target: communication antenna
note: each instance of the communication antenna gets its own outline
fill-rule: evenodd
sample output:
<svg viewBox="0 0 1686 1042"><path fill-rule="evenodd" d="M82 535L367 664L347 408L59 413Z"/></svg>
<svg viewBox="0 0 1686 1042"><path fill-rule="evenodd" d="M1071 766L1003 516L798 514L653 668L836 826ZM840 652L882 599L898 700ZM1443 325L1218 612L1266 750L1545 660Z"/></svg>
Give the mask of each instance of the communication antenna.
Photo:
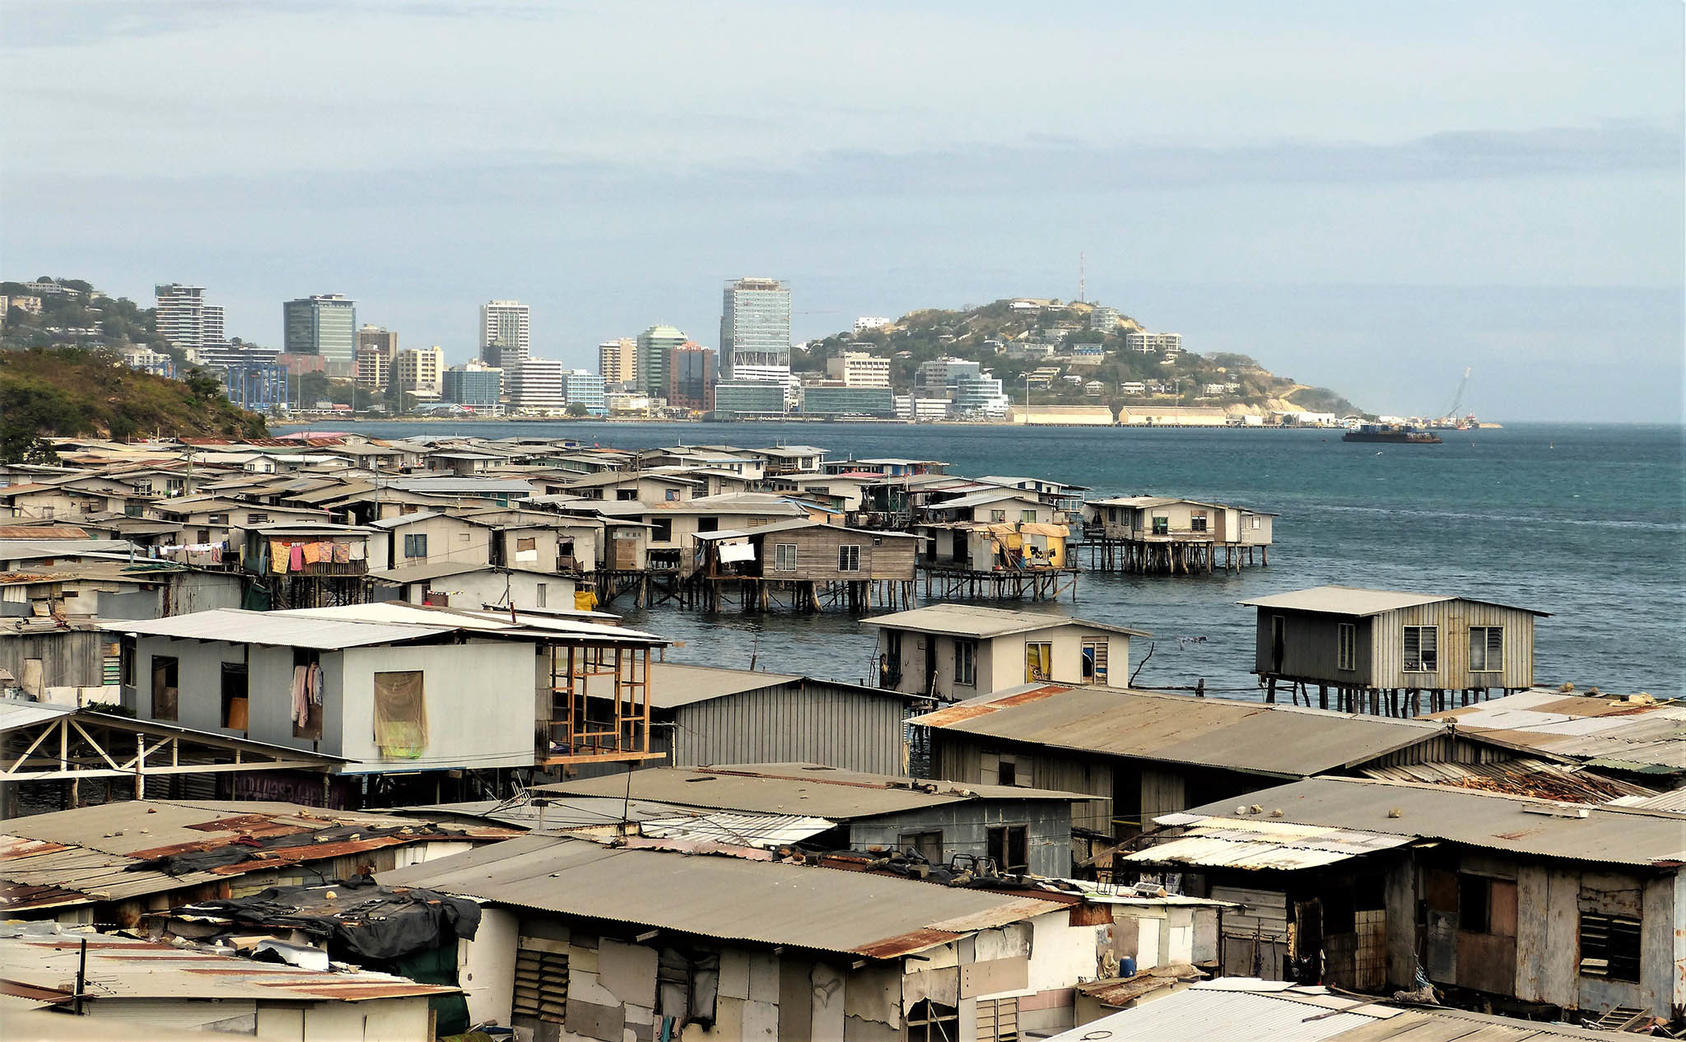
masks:
<svg viewBox="0 0 1686 1042"><path fill-rule="evenodd" d="M1079 264L1079 289L1078 302L1086 302L1086 287L1085 254L1080 251Z"/></svg>

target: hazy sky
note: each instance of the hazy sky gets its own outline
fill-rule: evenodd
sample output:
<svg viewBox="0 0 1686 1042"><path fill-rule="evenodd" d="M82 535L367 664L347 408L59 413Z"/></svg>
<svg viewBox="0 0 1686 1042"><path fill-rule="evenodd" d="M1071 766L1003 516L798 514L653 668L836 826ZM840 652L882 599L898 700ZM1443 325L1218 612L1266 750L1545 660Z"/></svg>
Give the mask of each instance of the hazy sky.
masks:
<svg viewBox="0 0 1686 1042"><path fill-rule="evenodd" d="M594 365L596 342L666 321L713 345L723 280L747 273L791 282L798 339L836 331L862 315L971 304L1017 294L1076 297L1079 253L1086 256L1089 294L1156 328L1182 331L1191 350L1239 350L1300 381L1334 386L1375 411L1433 411L1446 407L1464 366L1474 366L1470 404L1495 418L1680 419L1683 377L1683 13L1677 0L1637 2L1023 3L518 3L81 0L5 7L0 44L0 257L6 277L68 274L141 300L161 281L197 282L228 307L230 334L279 344L282 299L335 291L357 298L359 319L399 330L402 346L444 345L452 360L471 354L480 302L512 296L532 305L535 354Z"/></svg>

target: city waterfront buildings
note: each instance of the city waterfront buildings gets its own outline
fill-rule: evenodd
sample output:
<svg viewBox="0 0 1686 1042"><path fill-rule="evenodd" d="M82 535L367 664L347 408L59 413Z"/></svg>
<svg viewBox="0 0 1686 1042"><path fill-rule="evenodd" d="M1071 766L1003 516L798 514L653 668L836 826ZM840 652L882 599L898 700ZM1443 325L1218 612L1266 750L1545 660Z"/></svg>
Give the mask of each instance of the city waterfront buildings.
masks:
<svg viewBox="0 0 1686 1042"><path fill-rule="evenodd" d="M525 360L530 355L530 308L514 300L492 300L481 306L480 339L480 358L488 365L509 369Z"/></svg>
<svg viewBox="0 0 1686 1042"><path fill-rule="evenodd" d="M442 375L442 399L448 403L479 408L488 408L498 406L502 389L503 371L474 359L465 364L448 368Z"/></svg>
<svg viewBox="0 0 1686 1042"><path fill-rule="evenodd" d="M667 395L668 383L668 356L670 351L686 343L689 339L681 330L669 325L653 325L641 333L636 339L636 366L638 383L645 393L658 397Z"/></svg>
<svg viewBox="0 0 1686 1042"><path fill-rule="evenodd" d="M358 331L357 338L355 383L360 387L373 390L385 389L391 381L391 368L398 350L398 334L380 327L365 323Z"/></svg>
<svg viewBox="0 0 1686 1042"><path fill-rule="evenodd" d="M158 333L174 347L196 358L199 349L226 344L224 310L221 306L206 303L203 287L173 283L155 286L156 304L156 326ZM23 298L14 298L11 306L22 306ZM38 314L41 306L36 298L35 310Z"/></svg>
<svg viewBox="0 0 1686 1042"><path fill-rule="evenodd" d="M714 387L717 379L715 351L691 341L668 350L666 362L667 380L666 396L671 407L706 412L714 409Z"/></svg>
<svg viewBox="0 0 1686 1042"><path fill-rule="evenodd" d="M622 337L600 343L598 347L599 371L603 378L606 386L618 390L638 387L638 359L636 338Z"/></svg>
<svg viewBox="0 0 1686 1042"><path fill-rule="evenodd" d="M351 376L355 368L356 340L356 301L339 294L325 294L290 300L283 304L284 332L284 350L287 355L310 355L322 358L329 376Z"/></svg>
<svg viewBox="0 0 1686 1042"><path fill-rule="evenodd" d="M890 388L890 359L877 357L868 352L846 350L827 360L828 374L832 380L841 381L847 388Z"/></svg>
<svg viewBox="0 0 1686 1042"><path fill-rule="evenodd" d="M393 363L394 381L403 391L421 398L440 398L442 390L442 375L444 371L444 353L442 348L436 345L425 349L407 349L398 352Z"/></svg>
<svg viewBox="0 0 1686 1042"><path fill-rule="evenodd" d="M604 381L601 375L584 368L562 370L562 390L566 406L571 409L575 406L583 407L589 415L606 415L608 411Z"/></svg>
<svg viewBox="0 0 1686 1042"><path fill-rule="evenodd" d="M564 375L569 369L560 361L534 358L530 357L503 370L508 383L509 405L511 409L537 412L560 411L566 408L567 400Z"/></svg>

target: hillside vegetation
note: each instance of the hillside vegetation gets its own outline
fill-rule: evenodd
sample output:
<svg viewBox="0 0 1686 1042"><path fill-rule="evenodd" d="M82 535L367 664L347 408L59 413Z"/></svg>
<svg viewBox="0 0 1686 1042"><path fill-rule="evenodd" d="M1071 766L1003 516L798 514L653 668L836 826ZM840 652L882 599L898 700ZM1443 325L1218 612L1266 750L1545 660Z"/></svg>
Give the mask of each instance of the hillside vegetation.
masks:
<svg viewBox="0 0 1686 1042"><path fill-rule="evenodd" d="M850 349L892 359L892 385L901 392L911 387L919 363L945 355L979 361L1002 381L1005 392L1021 402L1026 374L1056 366L1061 373L1048 388L1033 391L1036 404L1106 404L1113 407L1149 404L1228 407L1238 405L1276 412L1302 410L1349 415L1363 412L1340 394L1325 388L1309 387L1269 371L1247 355L1224 353L1204 355L1186 349L1172 361L1126 349L1125 335L1145 330L1137 320L1123 315L1104 328L1092 328L1093 303L1046 301L1038 310L1015 309L1013 299L1003 299L984 306L958 310L927 309L911 312L886 328L834 334L792 352L794 369L823 372L828 358ZM1099 364L1083 364L1061 359L1078 345L1099 345L1105 354ZM1025 344L1055 344L1053 359L1012 357Z"/></svg>
<svg viewBox="0 0 1686 1042"><path fill-rule="evenodd" d="M264 418L231 405L216 378L197 374L182 382L128 369L114 353L103 349L61 348L51 350L36 348L0 351L0 457L10 462L45 453L41 439L50 436L100 436L119 440L138 435L262 437L266 432Z"/></svg>

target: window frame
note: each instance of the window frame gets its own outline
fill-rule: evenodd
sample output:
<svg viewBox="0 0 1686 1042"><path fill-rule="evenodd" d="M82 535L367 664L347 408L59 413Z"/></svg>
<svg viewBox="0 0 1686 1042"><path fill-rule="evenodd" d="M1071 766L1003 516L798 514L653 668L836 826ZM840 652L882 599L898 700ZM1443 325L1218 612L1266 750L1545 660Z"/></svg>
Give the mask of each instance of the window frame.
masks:
<svg viewBox="0 0 1686 1042"><path fill-rule="evenodd" d="M1337 623L1337 670L1344 672L1353 672L1357 670L1357 659L1356 624L1347 622Z"/></svg>
<svg viewBox="0 0 1686 1042"><path fill-rule="evenodd" d="M799 566L799 544L793 543L775 543L772 564L772 570L778 572L795 572Z"/></svg>
<svg viewBox="0 0 1686 1042"><path fill-rule="evenodd" d="M1081 638L1080 647L1083 675L1083 683L1104 686L1108 684L1110 673L1110 638L1092 636Z"/></svg>
<svg viewBox="0 0 1686 1042"><path fill-rule="evenodd" d="M1500 625L1469 626L1469 652L1470 656L1469 673L1502 673L1504 669L1504 627ZM1476 664L1479 647L1480 665ZM1481 638L1478 646L1478 634ZM1493 664L1496 657L1497 665Z"/></svg>
<svg viewBox="0 0 1686 1042"><path fill-rule="evenodd" d="M986 852L995 863L997 870L1004 874L1024 874L1028 872L1028 824L1003 824L986 827ZM1013 858L1016 853L1019 859Z"/></svg>
<svg viewBox="0 0 1686 1042"><path fill-rule="evenodd" d="M150 719L159 721L174 722L179 720L180 712L179 700L180 690L180 665L179 656L154 655L149 657L149 669L151 681L150 698ZM161 710L164 705L160 700L160 674L166 671L173 681L165 686L171 693L168 703L168 716Z"/></svg>
<svg viewBox="0 0 1686 1042"><path fill-rule="evenodd" d="M403 537L403 556L405 560L426 559L428 547L427 533L405 533Z"/></svg>
<svg viewBox="0 0 1686 1042"><path fill-rule="evenodd" d="M1036 509L1024 509L1020 511L1020 523L1036 523L1038 519Z"/></svg>
<svg viewBox="0 0 1686 1042"><path fill-rule="evenodd" d="M860 561L861 544L839 544L838 549L838 572L843 573L857 573L861 572Z"/></svg>
<svg viewBox="0 0 1686 1042"><path fill-rule="evenodd" d="M1435 625L1404 625L1402 629L1402 672L1410 674L1435 675L1439 673L1438 639L1439 627ZM1411 646L1411 639L1414 634L1416 638L1416 656L1413 664ZM1424 641L1425 634L1429 639Z"/></svg>
<svg viewBox="0 0 1686 1042"><path fill-rule="evenodd" d="M956 637L953 642L954 683L958 686L977 687L977 664L976 660L978 643L977 639Z"/></svg>
<svg viewBox="0 0 1686 1042"><path fill-rule="evenodd" d="M1639 984L1643 975L1643 919L1604 912L1590 912L1582 910L1579 915L1577 937L1580 957L1576 970L1579 976L1629 983ZM1619 931L1622 949L1619 953L1612 951ZM1595 964L1601 961L1605 964L1601 969Z"/></svg>
<svg viewBox="0 0 1686 1042"><path fill-rule="evenodd" d="M1052 654L1053 646L1051 641L1025 641L1024 646L1025 683L1046 683L1052 681ZM1037 676L1037 669L1031 665L1031 651L1032 647L1046 650L1038 656L1041 675Z"/></svg>

